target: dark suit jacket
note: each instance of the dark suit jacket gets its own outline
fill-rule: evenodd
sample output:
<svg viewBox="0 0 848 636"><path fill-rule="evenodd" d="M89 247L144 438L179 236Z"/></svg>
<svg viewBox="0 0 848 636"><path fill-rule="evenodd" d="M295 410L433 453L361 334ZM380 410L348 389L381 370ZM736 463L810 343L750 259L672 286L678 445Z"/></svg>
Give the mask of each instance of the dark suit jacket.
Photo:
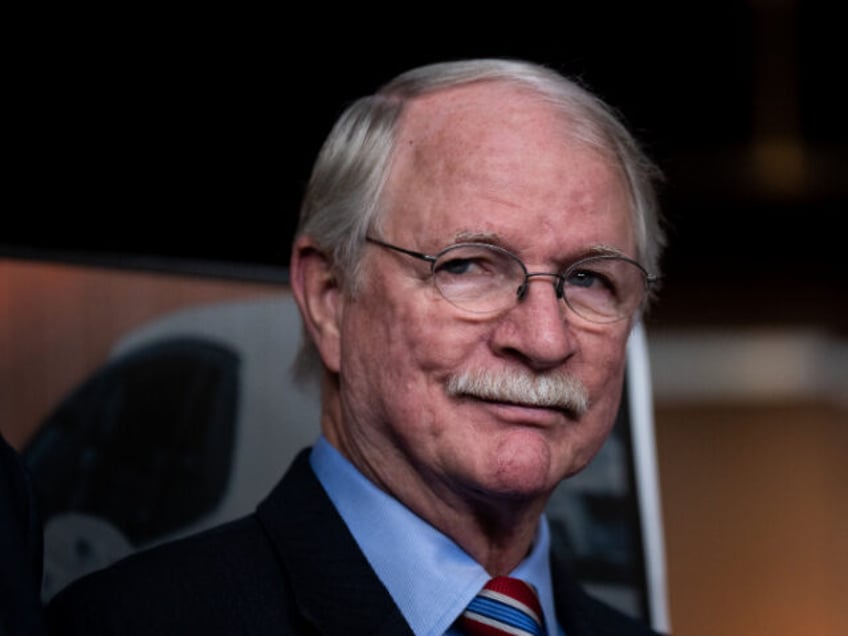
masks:
<svg viewBox="0 0 848 636"><path fill-rule="evenodd" d="M20 636L41 635L43 628L41 610L42 549L43 541L42 527L31 486L28 472L16 451L0 435L0 636Z"/></svg>
<svg viewBox="0 0 848 636"><path fill-rule="evenodd" d="M309 466L306 450L299 455L283 479L254 514L200 534L136 554L108 568L77 581L57 595L48 608L48 620L54 636L65 634L223 635L338 634L411 635L410 628L366 560ZM651 633L584 595L570 578L557 575L558 614L569 636L594 634L614 636Z"/></svg>

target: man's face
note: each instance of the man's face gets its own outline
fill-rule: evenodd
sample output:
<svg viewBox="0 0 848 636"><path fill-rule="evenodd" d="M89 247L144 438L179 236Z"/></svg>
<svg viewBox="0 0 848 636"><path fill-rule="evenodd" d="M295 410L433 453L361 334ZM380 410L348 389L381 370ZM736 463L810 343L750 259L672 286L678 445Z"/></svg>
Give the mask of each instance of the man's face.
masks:
<svg viewBox="0 0 848 636"><path fill-rule="evenodd" d="M630 319L600 326L581 319L556 298L550 277L532 278L524 300L496 317L466 313L447 302L433 286L428 263L369 244L356 295L344 302L341 325L340 385L343 451L379 483L402 500L422 484L437 492L481 499L547 496L560 480L582 469L600 448L612 425L620 397ZM404 114L385 199L386 214L379 235L382 240L431 255L456 242L475 240L495 243L521 257L530 272L554 272L601 247L635 257L635 246L626 191L619 175L594 152L568 138L566 122L536 98L499 84L488 83L441 92L415 101ZM585 388L589 405L584 413L453 394L448 387L452 379L465 372L505 373L513 370L534 377L560 372L578 380Z"/></svg>

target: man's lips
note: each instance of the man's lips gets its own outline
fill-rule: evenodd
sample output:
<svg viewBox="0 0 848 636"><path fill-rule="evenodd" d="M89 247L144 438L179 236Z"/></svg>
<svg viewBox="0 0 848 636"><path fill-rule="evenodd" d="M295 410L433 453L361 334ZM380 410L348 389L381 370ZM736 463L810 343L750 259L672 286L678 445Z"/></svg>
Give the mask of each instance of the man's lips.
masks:
<svg viewBox="0 0 848 636"><path fill-rule="evenodd" d="M527 402L519 402L489 397L482 397L469 394L463 394L455 397L478 403L484 406L489 406L501 412L510 413L518 417L535 420L539 418L549 419L552 414L558 417L564 416L570 419L577 419L578 415L572 410L559 405L552 405Z"/></svg>

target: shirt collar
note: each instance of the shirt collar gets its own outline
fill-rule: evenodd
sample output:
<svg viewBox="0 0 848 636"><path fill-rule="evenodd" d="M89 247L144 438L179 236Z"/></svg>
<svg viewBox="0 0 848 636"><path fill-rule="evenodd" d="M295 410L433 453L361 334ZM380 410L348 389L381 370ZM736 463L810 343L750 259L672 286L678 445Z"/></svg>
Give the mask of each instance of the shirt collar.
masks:
<svg viewBox="0 0 848 636"><path fill-rule="evenodd" d="M313 470L376 574L383 583L416 635L440 636L445 633L463 610L490 578L487 572L453 541L372 483L338 452L322 435L311 452L310 460ZM534 585L538 591L547 625L556 625L549 562L549 533L546 519L542 517L531 554L510 574Z"/></svg>

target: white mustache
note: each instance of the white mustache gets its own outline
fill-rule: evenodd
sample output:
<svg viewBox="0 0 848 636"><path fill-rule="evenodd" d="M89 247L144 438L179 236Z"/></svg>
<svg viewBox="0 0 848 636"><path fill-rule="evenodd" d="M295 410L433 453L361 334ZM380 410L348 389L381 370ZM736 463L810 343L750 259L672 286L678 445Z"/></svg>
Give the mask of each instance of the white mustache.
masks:
<svg viewBox="0 0 848 636"><path fill-rule="evenodd" d="M464 372L449 379L447 389L451 396L468 396L487 400L539 407L564 409L578 415L585 413L588 407L588 391L580 380L567 375L559 374L536 375L520 370L501 370L496 372L476 370Z"/></svg>

